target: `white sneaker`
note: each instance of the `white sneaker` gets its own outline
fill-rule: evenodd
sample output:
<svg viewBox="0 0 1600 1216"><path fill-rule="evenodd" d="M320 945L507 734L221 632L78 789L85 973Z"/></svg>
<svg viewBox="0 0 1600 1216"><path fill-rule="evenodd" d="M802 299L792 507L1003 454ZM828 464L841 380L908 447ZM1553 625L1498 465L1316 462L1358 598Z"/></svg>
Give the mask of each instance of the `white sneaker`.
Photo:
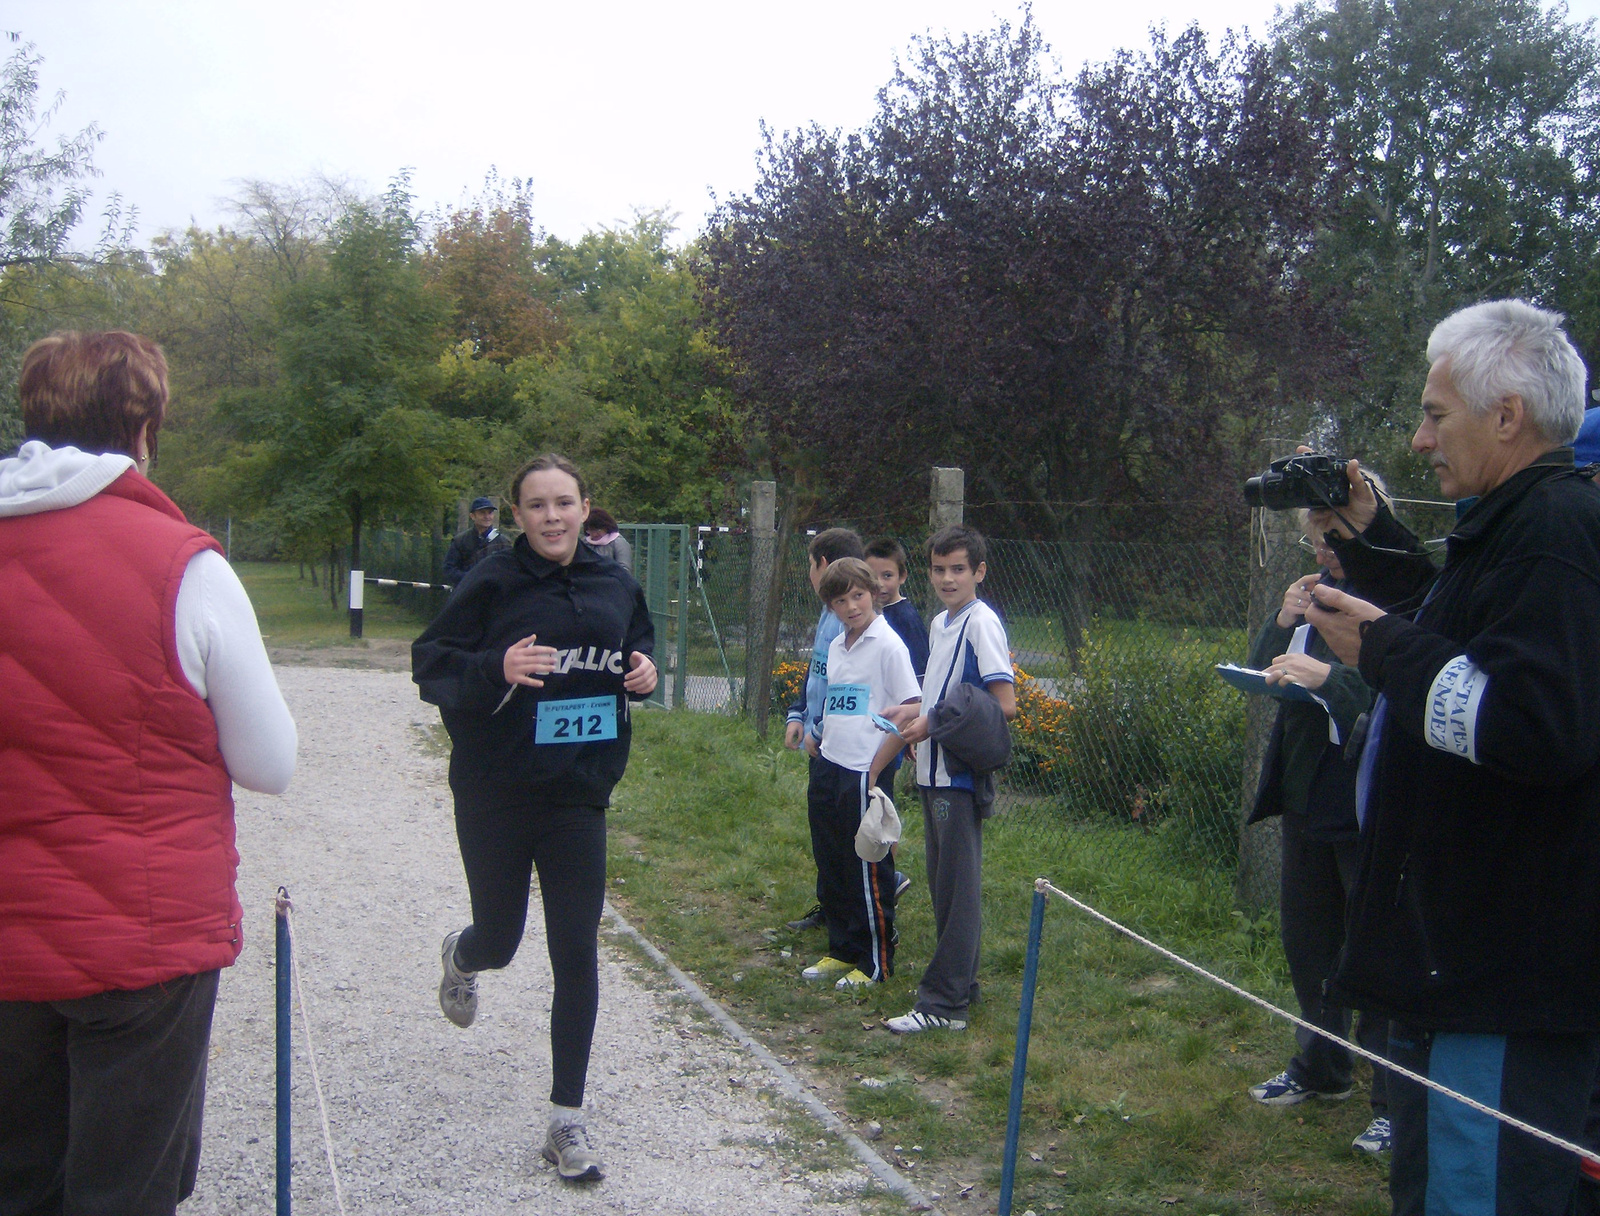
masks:
<svg viewBox="0 0 1600 1216"><path fill-rule="evenodd" d="M557 1167L558 1174L567 1181L596 1181L604 1177L601 1159L590 1143L583 1124L567 1124L550 1129L541 1155Z"/></svg>
<svg viewBox="0 0 1600 1216"><path fill-rule="evenodd" d="M932 1029L942 1029L954 1031L963 1031L968 1027L965 1020L933 1015L914 1009L905 1015L888 1019L884 1023L887 1029L896 1034L910 1034Z"/></svg>
<svg viewBox="0 0 1600 1216"><path fill-rule="evenodd" d="M443 974L439 990L439 999L442 1012L454 1024L463 1028L470 1026L475 1019L478 1003L476 980L477 973L460 970L455 963L455 948L462 931L454 931L444 938L441 954Z"/></svg>

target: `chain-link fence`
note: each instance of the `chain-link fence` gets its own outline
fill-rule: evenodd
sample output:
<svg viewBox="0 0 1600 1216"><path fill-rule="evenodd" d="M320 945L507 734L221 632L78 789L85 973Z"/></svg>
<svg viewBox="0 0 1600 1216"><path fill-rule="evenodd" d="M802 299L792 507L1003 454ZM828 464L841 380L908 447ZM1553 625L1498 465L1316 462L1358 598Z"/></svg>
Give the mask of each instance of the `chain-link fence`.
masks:
<svg viewBox="0 0 1600 1216"><path fill-rule="evenodd" d="M1217 678L1213 667L1245 656L1249 569L1243 547L1223 544L1079 543L991 540L987 576L980 592L1006 623L1017 672L1019 715L1013 728L1014 756L1001 782L1001 806L1059 827L1089 822L1164 833L1187 850L1228 866L1237 856L1245 741L1246 700ZM634 573L646 590L657 629L656 651L663 678L657 699L670 707L731 714L744 713L751 588L751 537L741 529L639 524L621 527L633 548ZM774 730L803 687L821 606L808 580L807 535L795 535L785 554L770 707ZM363 566L372 576L437 583L447 539L374 528L363 536ZM902 538L913 558L905 592L926 622L942 609L923 571L920 537ZM427 621L439 609L445 593L408 587L373 589Z"/></svg>
<svg viewBox="0 0 1600 1216"><path fill-rule="evenodd" d="M991 540L987 576L980 592L1005 621L1017 673L1019 716L1013 727L1014 757L1002 776L1001 807L1036 812L1054 824L1093 822L1166 833L1186 849L1230 866L1236 856L1244 757L1245 699L1216 677L1215 664L1242 661L1247 649L1246 619L1249 573L1244 554L1223 544L1064 543ZM820 606L807 578L806 537L796 537L789 546L770 712L779 720L804 683ZM705 581L710 609L732 625L732 670L742 672L748 565L748 539L719 536ZM916 556L904 590L926 622L942 610ZM920 555L920 541L902 538L908 552Z"/></svg>

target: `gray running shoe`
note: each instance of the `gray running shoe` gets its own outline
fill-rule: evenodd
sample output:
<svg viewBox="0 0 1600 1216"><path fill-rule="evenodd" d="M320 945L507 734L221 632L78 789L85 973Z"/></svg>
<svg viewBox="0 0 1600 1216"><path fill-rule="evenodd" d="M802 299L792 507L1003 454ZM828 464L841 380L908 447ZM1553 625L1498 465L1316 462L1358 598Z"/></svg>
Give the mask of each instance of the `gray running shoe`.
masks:
<svg viewBox="0 0 1600 1216"><path fill-rule="evenodd" d="M821 904L816 904L802 917L786 923L786 928L792 931L798 932L820 927L825 924L825 918Z"/></svg>
<svg viewBox="0 0 1600 1216"><path fill-rule="evenodd" d="M550 1130L542 1150L544 1159L555 1165L560 1176L567 1181L596 1181L605 1177L599 1155L589 1141L585 1127L581 1124L567 1124Z"/></svg>
<svg viewBox="0 0 1600 1216"><path fill-rule="evenodd" d="M445 937L441 951L443 974L439 990L439 999L442 1012L454 1024L463 1028L470 1026L475 1019L478 1002L476 978L478 973L460 970L455 963L455 948L462 931L455 931Z"/></svg>

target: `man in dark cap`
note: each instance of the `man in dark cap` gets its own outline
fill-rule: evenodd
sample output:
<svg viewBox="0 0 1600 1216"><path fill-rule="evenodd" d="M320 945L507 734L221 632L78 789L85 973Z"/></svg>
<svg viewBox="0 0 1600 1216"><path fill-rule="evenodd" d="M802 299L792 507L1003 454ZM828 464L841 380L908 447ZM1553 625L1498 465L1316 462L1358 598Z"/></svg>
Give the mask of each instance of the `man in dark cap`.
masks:
<svg viewBox="0 0 1600 1216"><path fill-rule="evenodd" d="M443 564L443 580L452 586L457 585L469 570L491 552L510 548L510 543L499 531L497 524L498 511L490 498L481 496L473 500L470 511L472 525L454 537Z"/></svg>

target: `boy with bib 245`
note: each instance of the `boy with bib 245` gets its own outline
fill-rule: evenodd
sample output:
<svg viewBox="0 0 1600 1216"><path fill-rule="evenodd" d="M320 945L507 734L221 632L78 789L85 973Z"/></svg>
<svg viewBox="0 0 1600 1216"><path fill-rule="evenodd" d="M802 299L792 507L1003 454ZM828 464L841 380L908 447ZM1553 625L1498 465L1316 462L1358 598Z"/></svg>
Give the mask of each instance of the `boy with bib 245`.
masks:
<svg viewBox="0 0 1600 1216"><path fill-rule="evenodd" d="M808 792L808 812L821 903L829 937L828 954L802 972L806 980L831 981L841 990L885 980L893 972L895 879L892 857L869 863L856 854L856 834L878 776L901 749L901 739L879 726L885 709L919 699L920 690L906 645L876 610L877 577L862 559L845 557L829 563L818 585L818 594L845 628L830 644L827 660L827 684L820 743L807 735L806 748L814 758Z"/></svg>

